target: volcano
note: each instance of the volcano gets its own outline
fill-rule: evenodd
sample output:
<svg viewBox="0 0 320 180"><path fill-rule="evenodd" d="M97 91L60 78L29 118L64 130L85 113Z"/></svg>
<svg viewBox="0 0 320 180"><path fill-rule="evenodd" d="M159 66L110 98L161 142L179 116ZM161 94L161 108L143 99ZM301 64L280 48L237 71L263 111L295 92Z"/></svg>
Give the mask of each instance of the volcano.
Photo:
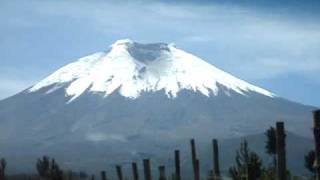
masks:
<svg viewBox="0 0 320 180"><path fill-rule="evenodd" d="M55 72L31 87L11 97L0 101L0 154L11 159L16 170L24 169L31 160L44 154L55 156L63 162L63 166L72 168L85 169L91 168L96 169L115 163L124 163L146 157L157 157L158 161L163 161L172 148L180 147L191 138L195 138L199 143L210 142L210 138L227 139L260 134L280 120L285 122L286 130L305 138L311 137L311 123L313 107L304 105L284 99L269 91L251 84L233 76L217 68L203 60L178 48L172 44L161 43L143 44L126 39L114 42L107 51L96 53L82 58L59 69Z"/></svg>

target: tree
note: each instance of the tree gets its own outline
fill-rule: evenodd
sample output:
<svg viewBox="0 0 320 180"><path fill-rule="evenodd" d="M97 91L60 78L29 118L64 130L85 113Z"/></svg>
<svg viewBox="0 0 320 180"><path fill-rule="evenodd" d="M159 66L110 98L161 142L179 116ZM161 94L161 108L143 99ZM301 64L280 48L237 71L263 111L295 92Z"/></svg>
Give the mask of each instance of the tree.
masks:
<svg viewBox="0 0 320 180"><path fill-rule="evenodd" d="M305 166L314 176L315 174L315 169L314 165L315 161L315 152L316 151L312 150L308 152L306 156L305 154Z"/></svg>
<svg viewBox="0 0 320 180"><path fill-rule="evenodd" d="M265 143L265 147L266 153L272 157L273 161L271 166L265 170L264 176L268 176L267 178L271 179L275 179L276 171L276 162L277 164L276 156L277 152L276 151L276 132L275 128L271 126L265 133L265 135L267 139Z"/></svg>
<svg viewBox="0 0 320 180"><path fill-rule="evenodd" d="M38 172L41 178L42 177L43 179L52 180L62 180L63 178L63 173L59 166L56 163L54 158L53 157L50 161L50 158L46 156L43 156L42 159L38 159L36 166Z"/></svg>
<svg viewBox="0 0 320 180"><path fill-rule="evenodd" d="M49 176L50 162L49 157L45 156L43 156L42 159L38 159L36 166L38 173L40 176L41 177L45 179L47 179Z"/></svg>
<svg viewBox="0 0 320 180"><path fill-rule="evenodd" d="M51 180L62 180L63 178L63 173L60 169L60 167L56 164L55 159L52 159L50 173Z"/></svg>
<svg viewBox="0 0 320 180"><path fill-rule="evenodd" d="M5 159L3 158L1 158L0 163L0 180L5 180L5 172L6 166L7 164Z"/></svg>
<svg viewBox="0 0 320 180"><path fill-rule="evenodd" d="M266 152L267 154L271 155L275 155L276 153L276 131L274 127L270 127L265 133L265 134L267 138L266 145L265 144Z"/></svg>
<svg viewBox="0 0 320 180"><path fill-rule="evenodd" d="M274 127L270 127L265 133L265 134L267 138L265 146L266 152L268 154L271 156L273 156L274 165L275 167L276 161L276 131Z"/></svg>
<svg viewBox="0 0 320 180"><path fill-rule="evenodd" d="M238 150L237 151L235 160L237 164L229 169L229 173L232 179L236 180L243 179L243 177L247 177L250 173L256 179L258 179L261 175L263 170L262 167L262 161L258 155L254 152L250 151L248 144L246 140L244 140L240 145L240 149ZM248 171L249 169L253 170L249 173Z"/></svg>

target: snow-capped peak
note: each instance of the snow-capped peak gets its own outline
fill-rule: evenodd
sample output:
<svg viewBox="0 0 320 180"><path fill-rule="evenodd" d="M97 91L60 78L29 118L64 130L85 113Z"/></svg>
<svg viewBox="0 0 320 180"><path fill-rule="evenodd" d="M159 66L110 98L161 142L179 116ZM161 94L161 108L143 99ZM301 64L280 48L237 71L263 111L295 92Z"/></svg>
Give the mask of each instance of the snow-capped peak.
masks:
<svg viewBox="0 0 320 180"><path fill-rule="evenodd" d="M131 39L122 39L115 41L111 46L111 47L118 46L126 45L134 43Z"/></svg>
<svg viewBox="0 0 320 180"><path fill-rule="evenodd" d="M93 92L104 92L106 97L118 89L122 96L132 98L136 98L140 96L141 92L164 90L169 97L175 98L179 91L184 89L198 91L206 96L217 95L219 91L219 86L226 87L220 91L227 91L231 90L244 95L251 91L272 97L275 96L270 92L258 87L254 86L227 73L222 71L201 59L175 47L174 45L162 43L145 44L137 43L128 39L119 40L112 44L109 51L96 53L82 58L61 68L29 89L29 92L34 92L44 87L53 86L48 92L49 93L63 86L66 90L66 95L72 97L70 101L74 100L86 91Z"/></svg>

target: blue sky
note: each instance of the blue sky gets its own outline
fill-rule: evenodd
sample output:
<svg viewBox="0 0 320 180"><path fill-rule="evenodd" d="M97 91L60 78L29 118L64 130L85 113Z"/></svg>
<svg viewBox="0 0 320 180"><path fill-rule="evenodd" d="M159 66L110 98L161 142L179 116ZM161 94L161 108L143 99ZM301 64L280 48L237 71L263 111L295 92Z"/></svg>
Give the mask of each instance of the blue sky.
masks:
<svg viewBox="0 0 320 180"><path fill-rule="evenodd" d="M30 86L43 78L58 68L83 56L107 49L112 42L118 39L128 38L141 42L174 42L177 46L202 58L219 68L249 82L269 90L285 98L306 104L320 106L320 1L314 0L282 0L278 1L266 0L249 1L245 0L188 0L154 1L150 0L128 1L110 1L94 0L90 1L60 0L0 0L0 99L10 96Z"/></svg>

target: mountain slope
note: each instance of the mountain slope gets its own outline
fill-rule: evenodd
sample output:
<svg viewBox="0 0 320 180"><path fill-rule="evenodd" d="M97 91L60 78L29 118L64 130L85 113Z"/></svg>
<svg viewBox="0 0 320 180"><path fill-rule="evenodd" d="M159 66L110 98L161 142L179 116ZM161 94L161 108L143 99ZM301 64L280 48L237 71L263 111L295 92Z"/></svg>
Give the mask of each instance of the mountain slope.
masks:
<svg viewBox="0 0 320 180"><path fill-rule="evenodd" d="M72 168L77 166L81 156L81 167L91 168L98 167L105 161L111 163L127 161L147 155L151 151L161 156L166 147L173 146L178 143L187 141L191 137L201 141L209 142L211 138L233 138L261 133L280 119L286 123L286 130L293 132L301 136L311 137L312 116L311 112L315 108L303 105L283 99L268 91L245 82L220 70L198 58L175 47L164 43L148 44L140 44L125 39L114 43L108 51L94 54L83 58L60 69L35 85L18 94L0 102L0 156L13 157L36 157L47 153L58 157L62 157L64 165ZM18 159L14 165L19 168Z"/></svg>

